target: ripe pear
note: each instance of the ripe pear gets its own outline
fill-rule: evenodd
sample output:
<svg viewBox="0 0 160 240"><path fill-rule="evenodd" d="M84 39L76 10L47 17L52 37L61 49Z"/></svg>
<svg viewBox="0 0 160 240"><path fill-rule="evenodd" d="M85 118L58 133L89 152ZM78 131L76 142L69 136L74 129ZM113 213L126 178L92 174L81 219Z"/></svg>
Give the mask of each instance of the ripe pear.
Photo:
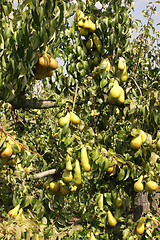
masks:
<svg viewBox="0 0 160 240"><path fill-rule="evenodd" d="M88 157L87 152L87 151L86 147L82 147L81 152L81 161L82 167L84 171L90 171L91 166L90 166Z"/></svg>
<svg viewBox="0 0 160 240"><path fill-rule="evenodd" d="M65 115L67 116L62 117L59 119L59 123L60 127L62 127L66 124L69 124L70 122L70 113L69 112Z"/></svg>
<svg viewBox="0 0 160 240"><path fill-rule="evenodd" d="M147 134L142 130L140 130L141 137L142 139L142 143L144 143L145 142L147 138Z"/></svg>
<svg viewBox="0 0 160 240"><path fill-rule="evenodd" d="M117 221L113 216L111 212L111 211L108 210L108 221L109 225L114 227L115 225L116 227Z"/></svg>
<svg viewBox="0 0 160 240"><path fill-rule="evenodd" d="M54 193L58 192L60 188L60 184L58 182L52 181L54 182L50 182L50 188L53 192Z"/></svg>
<svg viewBox="0 0 160 240"><path fill-rule="evenodd" d="M144 232L145 228L145 224L142 217L141 217L138 223L136 230L138 234L142 235Z"/></svg>
<svg viewBox="0 0 160 240"><path fill-rule="evenodd" d="M91 232L90 239L91 240L96 240L95 236L94 236L93 232Z"/></svg>
<svg viewBox="0 0 160 240"><path fill-rule="evenodd" d="M141 147L142 143L143 143L142 140L141 134L139 135L136 137L135 137L132 139L130 144L132 149L136 150Z"/></svg>
<svg viewBox="0 0 160 240"><path fill-rule="evenodd" d="M117 98L117 102L120 104L123 104L125 100L125 93L122 87L119 86L119 87L121 91L121 93L118 99Z"/></svg>
<svg viewBox="0 0 160 240"><path fill-rule="evenodd" d="M17 206L8 212L8 214L15 218L17 216L20 206L20 204L17 205Z"/></svg>
<svg viewBox="0 0 160 240"><path fill-rule="evenodd" d="M111 69L111 65L108 58L106 58L102 59L102 61L100 62L100 66L104 65L106 67L102 72L105 70L106 71L112 70Z"/></svg>
<svg viewBox="0 0 160 240"><path fill-rule="evenodd" d="M65 169L62 175L63 181L67 183L72 181L73 177L72 175L72 171L67 171L69 170Z"/></svg>
<svg viewBox="0 0 160 240"><path fill-rule="evenodd" d="M85 20L83 27L88 29L92 32L94 32L96 29L96 24L94 24L90 18L89 18Z"/></svg>
<svg viewBox="0 0 160 240"><path fill-rule="evenodd" d="M6 144L8 145L4 148L2 150L0 154L0 158L5 159L6 159L10 158L13 153L13 150L11 144Z"/></svg>
<svg viewBox="0 0 160 240"><path fill-rule="evenodd" d="M143 191L144 187L142 182L143 180L143 175L141 175L138 180L138 181L134 183L134 189L136 192L140 192Z"/></svg>
<svg viewBox="0 0 160 240"><path fill-rule="evenodd" d="M160 138L157 143L157 150L160 151Z"/></svg>
<svg viewBox="0 0 160 240"><path fill-rule="evenodd" d="M119 57L118 64L118 69L122 71L123 70L124 70L126 63L125 64L125 59L123 57Z"/></svg>
<svg viewBox="0 0 160 240"><path fill-rule="evenodd" d="M70 113L70 118L71 124L72 122L75 126L76 125L80 123L80 119L75 113L71 112Z"/></svg>
<svg viewBox="0 0 160 240"><path fill-rule="evenodd" d="M78 160L75 161L74 176L74 182L76 185L80 185L82 181L81 176L81 171L80 164Z"/></svg>
<svg viewBox="0 0 160 240"><path fill-rule="evenodd" d="M124 70L121 72L120 76L120 80L123 82L127 81L128 77L127 67L125 66Z"/></svg>
<svg viewBox="0 0 160 240"><path fill-rule="evenodd" d="M66 168L68 171L72 171L72 169L71 158L69 154L66 156Z"/></svg>
<svg viewBox="0 0 160 240"><path fill-rule="evenodd" d="M100 210L103 210L103 194L100 194L98 201L98 206Z"/></svg>
<svg viewBox="0 0 160 240"><path fill-rule="evenodd" d="M149 193L151 193L157 190L158 188L158 184L154 181L149 181L145 183L145 191Z"/></svg>
<svg viewBox="0 0 160 240"><path fill-rule="evenodd" d="M121 90L119 84L117 80L115 80L113 86L110 91L110 95L111 97L116 99L120 97L121 93Z"/></svg>

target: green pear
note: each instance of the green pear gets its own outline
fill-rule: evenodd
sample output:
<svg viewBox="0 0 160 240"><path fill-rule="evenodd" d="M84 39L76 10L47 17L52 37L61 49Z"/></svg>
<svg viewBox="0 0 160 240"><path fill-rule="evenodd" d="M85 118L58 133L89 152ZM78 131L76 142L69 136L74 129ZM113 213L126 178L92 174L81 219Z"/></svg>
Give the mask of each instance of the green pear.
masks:
<svg viewBox="0 0 160 240"><path fill-rule="evenodd" d="M142 139L142 143L144 143L145 142L147 138L147 134L142 130L140 130L141 137Z"/></svg>
<svg viewBox="0 0 160 240"><path fill-rule="evenodd" d="M154 181L149 181L145 183L145 191L149 193L151 193L157 190L158 188L158 184Z"/></svg>
<svg viewBox="0 0 160 240"><path fill-rule="evenodd" d="M90 166L88 157L87 152L87 151L86 147L82 147L81 152L81 161L82 167L84 171L90 171L91 166Z"/></svg>
<svg viewBox="0 0 160 240"><path fill-rule="evenodd" d="M141 175L138 180L138 181L134 183L134 189L136 192L140 192L143 191L144 187L142 182L143 180L143 175Z"/></svg>
<svg viewBox="0 0 160 240"><path fill-rule="evenodd" d="M98 206L100 210L103 210L103 194L101 193L98 200Z"/></svg>
<svg viewBox="0 0 160 240"><path fill-rule="evenodd" d="M66 116L60 118L58 122L59 122L60 127L62 127L66 124L69 124L70 122L70 115L69 111L66 115Z"/></svg>
<svg viewBox="0 0 160 240"><path fill-rule="evenodd" d="M105 59L101 59L103 60L101 61L99 66L101 67L102 66L106 67L100 72L107 71L111 70L111 66L110 62L108 58L103 58Z"/></svg>
<svg viewBox="0 0 160 240"><path fill-rule="evenodd" d="M91 37L86 43L86 47L89 51L90 50L93 48L93 39Z"/></svg>
<svg viewBox="0 0 160 240"><path fill-rule="evenodd" d="M115 80L113 86L110 91L110 95L111 97L116 99L120 97L121 93L121 90L119 84L117 80Z"/></svg>
<svg viewBox="0 0 160 240"><path fill-rule="evenodd" d="M123 82L127 81L128 77L127 67L125 66L124 70L121 72L120 76L120 80Z"/></svg>
<svg viewBox="0 0 160 240"><path fill-rule="evenodd" d="M113 216L111 212L111 211L108 210L108 221L109 225L114 227L115 225L116 227L117 221Z"/></svg>
<svg viewBox="0 0 160 240"><path fill-rule="evenodd" d="M74 176L74 182L76 185L80 185L82 181L81 176L81 171L80 164L78 160L75 161Z"/></svg>
<svg viewBox="0 0 160 240"><path fill-rule="evenodd" d="M120 104L123 104L125 100L125 93L122 87L119 86L119 87L121 91L121 93L118 99L117 98L117 102Z"/></svg>
<svg viewBox="0 0 160 240"><path fill-rule="evenodd" d="M69 170L65 169L62 175L63 181L67 183L72 181L73 177L72 175L72 171L67 171Z"/></svg>
<svg viewBox="0 0 160 240"><path fill-rule="evenodd" d="M68 171L72 171L72 169L71 158L69 154L67 154L66 159L66 168Z"/></svg>
<svg viewBox="0 0 160 240"><path fill-rule="evenodd" d="M135 137L132 139L130 144L132 149L136 150L141 147L141 146L143 142L142 143L142 139L141 135L137 135L139 136Z"/></svg>

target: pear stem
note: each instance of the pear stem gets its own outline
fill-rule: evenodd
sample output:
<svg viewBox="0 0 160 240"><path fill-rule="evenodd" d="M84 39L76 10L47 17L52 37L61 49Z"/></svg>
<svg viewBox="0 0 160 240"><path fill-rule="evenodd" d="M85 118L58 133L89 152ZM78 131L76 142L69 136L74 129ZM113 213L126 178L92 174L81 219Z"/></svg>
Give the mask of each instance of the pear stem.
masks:
<svg viewBox="0 0 160 240"><path fill-rule="evenodd" d="M76 100L77 94L79 87L77 84L76 87L74 99L73 103L72 112L74 112L74 109Z"/></svg>

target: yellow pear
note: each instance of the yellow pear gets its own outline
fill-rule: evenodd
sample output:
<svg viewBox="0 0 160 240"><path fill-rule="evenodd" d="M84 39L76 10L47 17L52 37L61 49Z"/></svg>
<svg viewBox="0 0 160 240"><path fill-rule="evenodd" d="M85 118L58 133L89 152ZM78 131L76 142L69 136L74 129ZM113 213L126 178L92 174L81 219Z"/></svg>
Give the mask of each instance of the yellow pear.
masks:
<svg viewBox="0 0 160 240"><path fill-rule="evenodd" d="M13 150L11 144L6 144L8 145L4 148L2 150L0 153L0 158L5 159L6 159L10 158L13 153Z"/></svg>
<svg viewBox="0 0 160 240"><path fill-rule="evenodd" d="M116 99L120 97L121 93L121 90L119 84L117 80L115 80L113 84L113 86L110 91L110 95L111 97Z"/></svg>
<svg viewBox="0 0 160 240"><path fill-rule="evenodd" d="M149 181L145 183L145 191L149 193L151 193L157 190L158 188L158 184L154 181Z"/></svg>
<svg viewBox="0 0 160 240"><path fill-rule="evenodd" d="M100 210L103 210L103 194L100 194L98 201L98 206Z"/></svg>
<svg viewBox="0 0 160 240"><path fill-rule="evenodd" d="M136 192L140 192L143 191L144 187L142 182L143 180L143 175L141 175L138 180L138 181L134 183L134 189Z"/></svg>
<svg viewBox="0 0 160 240"><path fill-rule="evenodd" d="M81 152L81 161L82 167L84 171L90 171L91 166L90 166L88 157L87 152L87 151L86 147L82 147Z"/></svg>
<svg viewBox="0 0 160 240"><path fill-rule="evenodd" d="M114 227L115 225L116 227L117 221L113 216L111 212L111 211L108 210L108 221L109 225Z"/></svg>
<svg viewBox="0 0 160 240"><path fill-rule="evenodd" d="M70 113L70 118L71 124L72 122L75 126L76 125L80 123L80 119L75 113L71 112Z"/></svg>
<svg viewBox="0 0 160 240"><path fill-rule="evenodd" d="M54 182L50 182L49 188L50 186L51 192L52 190L54 194L55 193L58 192L60 188L60 184L58 182L52 181Z"/></svg>
<svg viewBox="0 0 160 240"><path fill-rule="evenodd" d="M80 185L82 181L81 176L81 171L80 164L78 160L75 161L74 176L74 182L76 185Z"/></svg>
<svg viewBox="0 0 160 240"><path fill-rule="evenodd" d="M90 18L89 18L85 20L83 27L88 29L92 32L94 32L96 29L96 24L94 24Z"/></svg>
<svg viewBox="0 0 160 240"><path fill-rule="evenodd" d="M90 239L91 240L96 240L95 236L94 236L93 232L91 232Z"/></svg>
<svg viewBox="0 0 160 240"><path fill-rule="evenodd" d="M8 214L15 218L17 216L20 206L20 204L17 205L17 206L8 212Z"/></svg>
<svg viewBox="0 0 160 240"><path fill-rule="evenodd" d="M160 151L160 138L157 143L157 150Z"/></svg>
<svg viewBox="0 0 160 240"><path fill-rule="evenodd" d="M66 124L69 124L70 122L70 113L69 112L65 115L67 116L62 117L59 119L59 123L60 127L62 127Z"/></svg>
<svg viewBox="0 0 160 240"><path fill-rule="evenodd" d="M67 154L66 159L66 168L68 171L72 171L72 169L71 158L69 154Z"/></svg>
<svg viewBox="0 0 160 240"><path fill-rule="evenodd" d="M145 224L143 218L144 217L141 217L138 223L136 230L138 234L142 235L144 232L145 228Z"/></svg>
<svg viewBox="0 0 160 240"><path fill-rule="evenodd" d="M126 62L125 64L125 59L123 57L119 57L118 64L118 69L120 70L124 70L125 68Z"/></svg>
<svg viewBox="0 0 160 240"><path fill-rule="evenodd" d="M124 70L121 72L120 76L120 80L123 82L127 81L128 77L127 67L125 66Z"/></svg>
<svg viewBox="0 0 160 240"><path fill-rule="evenodd" d="M132 139L130 144L132 149L136 150L141 147L141 146L143 142L142 143L142 139L141 135L137 135L139 136L135 137Z"/></svg>
<svg viewBox="0 0 160 240"><path fill-rule="evenodd" d="M107 67L101 71L103 72L104 70L107 71L111 70L111 65L108 58L104 58L106 59L102 59L101 63L100 61L100 66L104 65L105 66Z"/></svg>
<svg viewBox="0 0 160 240"><path fill-rule="evenodd" d="M120 104L123 104L125 100L125 93L122 87L119 86L119 87L121 91L121 93L118 99L117 98L117 102Z"/></svg>
<svg viewBox="0 0 160 240"><path fill-rule="evenodd" d="M78 21L78 25L79 27L83 27L84 25L84 21L82 19Z"/></svg>
<svg viewBox="0 0 160 240"><path fill-rule="evenodd" d="M77 20L80 20L85 18L85 14L79 9L77 9L76 15L78 16L74 18Z"/></svg>
<svg viewBox="0 0 160 240"><path fill-rule="evenodd" d="M72 175L72 171L67 171L69 170L65 169L62 175L63 181L67 183L72 181L73 177Z"/></svg>

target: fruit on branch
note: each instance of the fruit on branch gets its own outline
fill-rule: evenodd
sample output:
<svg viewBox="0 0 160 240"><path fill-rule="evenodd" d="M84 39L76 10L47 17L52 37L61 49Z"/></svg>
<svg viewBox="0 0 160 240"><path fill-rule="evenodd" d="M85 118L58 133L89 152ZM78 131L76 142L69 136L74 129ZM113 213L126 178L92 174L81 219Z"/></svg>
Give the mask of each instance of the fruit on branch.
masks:
<svg viewBox="0 0 160 240"><path fill-rule="evenodd" d="M115 225L116 227L117 221L113 216L111 212L111 211L108 210L108 221L109 225L114 227Z"/></svg>
<svg viewBox="0 0 160 240"><path fill-rule="evenodd" d="M72 171L72 169L71 158L69 154L67 154L66 159L66 168L68 171Z"/></svg>
<svg viewBox="0 0 160 240"><path fill-rule="evenodd" d="M134 183L134 189L136 192L140 192L143 191L144 187L143 184L142 180L143 182L143 175L141 175L138 180L138 181Z"/></svg>
<svg viewBox="0 0 160 240"><path fill-rule="evenodd" d="M120 80L123 82L127 81L128 77L127 67L126 65L124 69L120 74Z"/></svg>
<svg viewBox="0 0 160 240"><path fill-rule="evenodd" d="M122 71L123 70L125 69L126 63L124 58L123 57L119 57L118 62L118 69Z"/></svg>
<svg viewBox="0 0 160 240"><path fill-rule="evenodd" d="M100 66L101 69L104 65L104 69L101 70L101 72L107 71L111 70L111 65L108 58L103 58L105 59L102 59L99 66Z"/></svg>
<svg viewBox="0 0 160 240"><path fill-rule="evenodd" d="M7 141L11 144L15 144L18 148L19 152L20 153L22 149L22 147L17 141L13 139L9 136L9 141Z"/></svg>
<svg viewBox="0 0 160 240"><path fill-rule="evenodd" d="M5 159L7 159L11 157L13 153L13 150L11 144L8 143L6 147L2 149L2 151L0 153L0 158Z"/></svg>
<svg viewBox="0 0 160 240"><path fill-rule="evenodd" d="M108 173L112 173L114 170L114 165L109 167L108 167L107 171Z"/></svg>
<svg viewBox="0 0 160 240"><path fill-rule="evenodd" d="M47 55L45 54L39 58L38 61L38 65L45 69L46 68L49 66L49 59Z"/></svg>
<svg viewBox="0 0 160 240"><path fill-rule="evenodd" d="M86 147L82 147L81 152L81 161L82 167L84 171L90 171L91 166L90 166L88 157L87 152L87 151Z"/></svg>
<svg viewBox="0 0 160 240"><path fill-rule="evenodd" d="M67 171L69 170L65 169L62 175L63 181L67 183L71 182L73 178L72 173L72 171Z"/></svg>
<svg viewBox="0 0 160 240"><path fill-rule="evenodd" d="M145 142L147 138L147 134L142 130L140 130L141 137L142 139L142 143L144 143Z"/></svg>
<svg viewBox="0 0 160 240"><path fill-rule="evenodd" d="M86 47L89 51L90 50L93 48L93 39L91 37L86 43Z"/></svg>
<svg viewBox="0 0 160 240"><path fill-rule="evenodd" d="M78 160L75 161L74 174L74 182L76 185L80 185L82 181L81 175L81 171L80 164Z"/></svg>
<svg viewBox="0 0 160 240"><path fill-rule="evenodd" d="M96 34L97 33L93 33L92 35L93 41L99 53L100 51L101 53L102 45L101 40L99 38Z"/></svg>
<svg viewBox="0 0 160 240"><path fill-rule="evenodd" d="M84 25L84 21L82 19L78 21L78 25L79 27L83 27Z"/></svg>
<svg viewBox="0 0 160 240"><path fill-rule="evenodd" d="M116 207L120 208L122 205L122 200L120 196L118 196L115 202Z"/></svg>
<svg viewBox="0 0 160 240"><path fill-rule="evenodd" d="M80 20L85 18L85 14L79 9L78 8L74 17L74 21L76 22Z"/></svg>
<svg viewBox="0 0 160 240"><path fill-rule="evenodd" d="M67 114L65 116L60 118L58 122L61 128L62 127L66 124L69 124L70 122L70 114L68 111Z"/></svg>
<svg viewBox="0 0 160 240"><path fill-rule="evenodd" d="M50 190L54 191L52 192L55 193L59 191L60 187L59 183L54 181L50 182L50 186L49 184Z"/></svg>
<svg viewBox="0 0 160 240"><path fill-rule="evenodd" d="M103 195L104 194L100 193L98 201L98 206L100 210L103 210Z"/></svg>
<svg viewBox="0 0 160 240"><path fill-rule="evenodd" d="M49 73L51 70L54 70L58 68L58 64L57 60L52 57L50 57L49 60L49 64L47 69Z"/></svg>
<svg viewBox="0 0 160 240"><path fill-rule="evenodd" d="M70 113L70 118L71 124L72 122L75 126L76 125L80 123L80 119L75 113L71 112Z"/></svg>
<svg viewBox="0 0 160 240"><path fill-rule="evenodd" d="M59 182L60 186L60 190L59 191L62 196L64 196L68 195L69 191L69 189L67 185L62 181L60 180Z"/></svg>
<svg viewBox="0 0 160 240"><path fill-rule="evenodd" d="M115 80L113 84L113 87L111 89L109 94L111 97L112 98L116 99L120 97L121 93L121 89L117 80Z"/></svg>
<svg viewBox="0 0 160 240"><path fill-rule="evenodd" d="M145 191L149 193L151 193L157 190L158 189L158 185L157 182L153 181L147 181L149 182L145 182Z"/></svg>
<svg viewBox="0 0 160 240"><path fill-rule="evenodd" d="M96 24L92 22L93 21L89 18L85 20L83 27L90 30L92 32L94 32L96 29Z"/></svg>
<svg viewBox="0 0 160 240"><path fill-rule="evenodd" d="M138 234L142 235L144 232L145 228L145 224L144 220L145 222L144 217L141 217L138 222L138 224L136 230Z"/></svg>
<svg viewBox="0 0 160 240"><path fill-rule="evenodd" d="M9 215L15 218L17 216L20 206L20 204L17 205L17 206L12 209L8 212Z"/></svg>
<svg viewBox="0 0 160 240"><path fill-rule="evenodd" d="M79 31L80 35L85 36L89 35L88 34L88 29L80 28L79 27Z"/></svg>
<svg viewBox="0 0 160 240"><path fill-rule="evenodd" d="M91 240L96 240L95 236L94 236L93 232L91 232L90 239Z"/></svg>
<svg viewBox="0 0 160 240"><path fill-rule="evenodd" d="M132 149L136 150L141 147L142 143L143 143L142 140L141 134L137 136L132 139L130 145Z"/></svg>

